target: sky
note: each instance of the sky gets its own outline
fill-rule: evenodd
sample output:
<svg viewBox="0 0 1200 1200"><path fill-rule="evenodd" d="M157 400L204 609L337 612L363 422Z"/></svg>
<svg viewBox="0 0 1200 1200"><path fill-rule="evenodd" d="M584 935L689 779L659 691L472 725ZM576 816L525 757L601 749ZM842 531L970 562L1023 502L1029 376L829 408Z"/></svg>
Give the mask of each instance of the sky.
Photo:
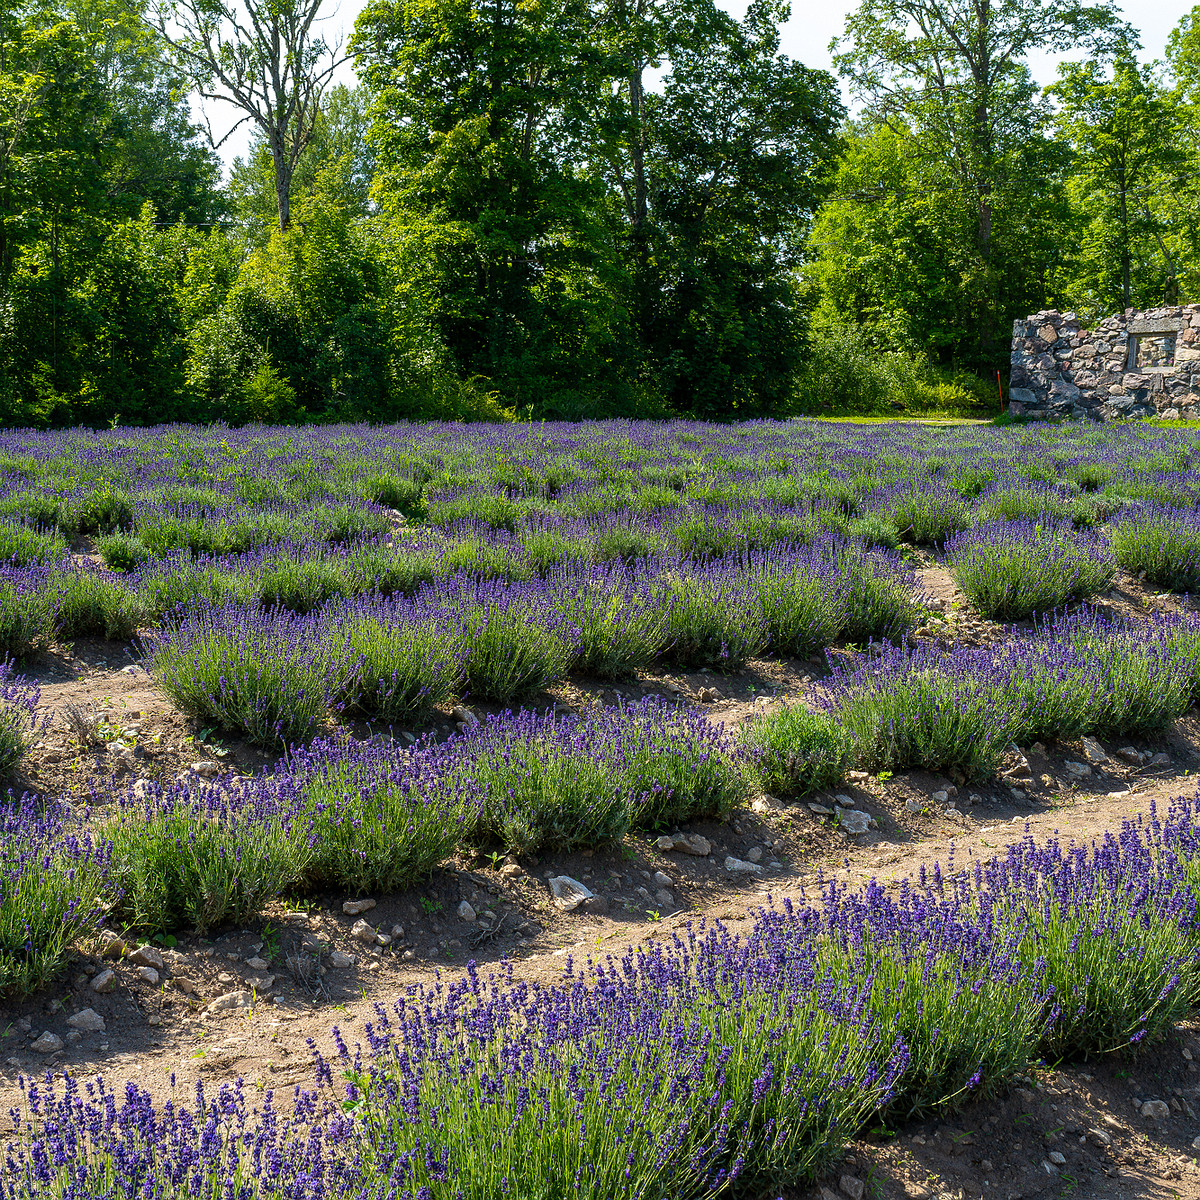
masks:
<svg viewBox="0 0 1200 1200"><path fill-rule="evenodd" d="M857 7L857 0L792 0L792 16L782 31L781 48L784 53L808 66L833 71L829 43L843 33L845 16ZM1162 57L1167 38L1182 16L1192 9L1192 0L1138 0L1121 6L1126 19L1140 32L1143 49L1141 56L1147 61ZM347 40L365 0L330 0L325 33L327 37ZM1035 79L1043 86L1056 78L1057 63L1072 56L1038 54L1031 57L1029 64ZM235 156L244 155L251 139L250 127L244 124L222 145L220 153L228 168ZM230 106L211 103L207 107L214 131L220 136L236 119ZM740 17L746 9L746 0L718 0L728 11ZM347 83L353 82L353 71L347 64L338 78Z"/></svg>

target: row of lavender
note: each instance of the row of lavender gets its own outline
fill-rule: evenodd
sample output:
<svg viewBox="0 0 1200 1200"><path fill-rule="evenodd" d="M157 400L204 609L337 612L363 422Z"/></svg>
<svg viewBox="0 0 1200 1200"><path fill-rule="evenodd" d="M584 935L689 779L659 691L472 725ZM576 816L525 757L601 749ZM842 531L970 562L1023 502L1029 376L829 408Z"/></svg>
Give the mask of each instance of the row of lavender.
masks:
<svg viewBox="0 0 1200 1200"><path fill-rule="evenodd" d="M15 1114L0 1189L3 1200L128 1200L202 1194L248 1200L490 1200L497 1196L579 1196L601 1200L711 1197L802 1185L830 1166L864 1121L955 1107L971 1095L999 1089L1041 1057L1108 1052L1159 1036L1200 998L1197 808L1180 800L1161 822L1154 813L1089 848L1025 841L968 874L934 875L891 895L873 883L858 892L829 885L816 905L767 908L744 939L701 923L662 943L601 962L548 988L468 975L402 998L367 1026L365 1046L351 1052L335 1029L340 1058L317 1060L314 1083L281 1112L269 1091L258 1110L240 1082L209 1098L198 1084L194 1107L172 1101L160 1109L134 1084L27 1082L27 1114Z"/></svg>
<svg viewBox="0 0 1200 1200"><path fill-rule="evenodd" d="M732 427L614 423L578 426L344 428L309 430L187 428L43 434L13 431L0 435L0 559L50 560L77 534L94 535L109 566L127 570L182 549L192 555L226 555L288 542L321 546L389 535L400 517L445 532L454 543L482 540L540 567L552 562L658 553L721 554L739 546L798 540L816 524L894 544L899 539L936 543L977 520L1031 516L1092 526L1131 505L1196 506L1200 501L1192 434L1139 429L933 430L903 427L884 430L768 422Z"/></svg>
<svg viewBox="0 0 1200 1200"><path fill-rule="evenodd" d="M509 711L440 743L428 737L411 746L386 736L362 743L343 734L292 749L277 769L233 787L179 783L164 792L141 783L114 806L98 795L93 812L81 816L27 802L11 810L0 847L0 993L32 991L53 974L71 944L96 932L103 918L146 931L211 928L251 920L271 900L289 891L394 892L414 885L457 853L495 850L529 855L612 843L632 831L662 830L725 814L755 787L786 799L837 784L851 765L882 771L916 766L985 778L1010 746L1050 737L1124 736L1161 729L1200 700L1200 620L1175 618L1125 625L1085 612L1057 618L1036 633L984 650L886 649L837 666L819 694L818 712L795 703L763 713L730 737L695 713L656 699L564 717ZM31 712L35 697L13 684L9 713Z"/></svg>

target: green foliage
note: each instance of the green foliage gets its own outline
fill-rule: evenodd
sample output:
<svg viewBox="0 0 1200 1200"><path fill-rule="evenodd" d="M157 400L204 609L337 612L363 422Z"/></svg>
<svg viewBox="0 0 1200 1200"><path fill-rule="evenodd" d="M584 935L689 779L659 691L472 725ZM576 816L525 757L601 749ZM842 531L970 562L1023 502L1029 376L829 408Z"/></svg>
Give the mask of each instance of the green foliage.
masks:
<svg viewBox="0 0 1200 1200"><path fill-rule="evenodd" d="M58 639L69 640L79 637L99 637L124 641L132 638L148 617L141 598L119 578L111 578L82 570L61 572L50 583L55 596L55 632Z"/></svg>
<svg viewBox="0 0 1200 1200"><path fill-rule="evenodd" d="M820 789L833 787L841 782L852 757L853 740L841 724L825 715L811 712L800 704L790 703L771 713L757 714L740 729L739 736L747 750L761 790L779 798L798 797Z"/></svg>
<svg viewBox="0 0 1200 1200"><path fill-rule="evenodd" d="M111 884L117 898L114 915L127 926L154 932L193 931L201 935L229 924L240 925L257 916L264 904L299 877L308 856L307 839L297 835L283 821L242 814L232 804L219 813L210 812L202 799L177 791L143 807L128 805L103 825L103 833L112 845Z"/></svg>

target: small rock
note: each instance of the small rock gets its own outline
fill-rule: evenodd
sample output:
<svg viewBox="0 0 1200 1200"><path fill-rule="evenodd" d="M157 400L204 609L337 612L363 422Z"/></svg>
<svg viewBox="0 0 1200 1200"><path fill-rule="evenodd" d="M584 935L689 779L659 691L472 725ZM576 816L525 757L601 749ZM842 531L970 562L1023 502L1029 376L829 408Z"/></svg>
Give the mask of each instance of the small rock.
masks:
<svg viewBox="0 0 1200 1200"><path fill-rule="evenodd" d="M777 799L771 796L763 794L755 797L751 803L751 811L761 814L781 811L783 806Z"/></svg>
<svg viewBox="0 0 1200 1200"><path fill-rule="evenodd" d="M731 856L727 856L724 861L724 867L729 873L739 874L762 875L765 869L757 864L741 860Z"/></svg>
<svg viewBox="0 0 1200 1200"><path fill-rule="evenodd" d="M1060 1166L1065 1165L1067 1161L1065 1155L1058 1151L1051 1151L1048 1155L1049 1160L1056 1165Z"/></svg>
<svg viewBox="0 0 1200 1200"><path fill-rule="evenodd" d="M551 877L548 881L555 905L560 909L568 912L573 911L594 895L585 885L570 877L562 875Z"/></svg>
<svg viewBox="0 0 1200 1200"><path fill-rule="evenodd" d="M1153 754L1149 760L1149 764L1153 766L1170 766L1172 761L1169 755L1162 752Z"/></svg>
<svg viewBox="0 0 1200 1200"><path fill-rule="evenodd" d="M1057 1169L1054 1164L1047 1160L1043 1160L1041 1165L1044 1171L1048 1174L1053 1175L1057 1173Z"/></svg>
<svg viewBox="0 0 1200 1200"><path fill-rule="evenodd" d="M905 801L905 807L906 811L912 814L920 814L923 810L923 805L914 798L910 798Z"/></svg>
<svg viewBox="0 0 1200 1200"><path fill-rule="evenodd" d="M355 922L350 931L350 936L360 942L371 944L375 943L376 931L366 920L361 918Z"/></svg>
<svg viewBox="0 0 1200 1200"><path fill-rule="evenodd" d="M1074 778L1081 779L1091 776L1092 772L1091 767L1086 764L1072 761L1067 761L1064 765L1065 770L1068 775Z"/></svg>
<svg viewBox="0 0 1200 1200"><path fill-rule="evenodd" d="M820 816L829 816L833 815L834 809L828 806L815 802L809 802L808 807L813 813Z"/></svg>
<svg viewBox="0 0 1200 1200"><path fill-rule="evenodd" d="M455 720L465 727L474 727L480 724L478 716L470 709L465 706L460 705L454 707L451 714Z"/></svg>
<svg viewBox="0 0 1200 1200"><path fill-rule="evenodd" d="M510 878L520 877L524 874L523 870L517 863L508 863L500 868L500 874L505 877Z"/></svg>
<svg viewBox="0 0 1200 1200"><path fill-rule="evenodd" d="M178 991L187 996L195 995L198 989L192 980L185 977L175 977L173 981L174 985Z"/></svg>
<svg viewBox="0 0 1200 1200"><path fill-rule="evenodd" d="M272 974L265 974L267 975L251 977L245 981L250 987L259 992L266 992L272 989L276 981L276 976Z"/></svg>
<svg viewBox="0 0 1200 1200"><path fill-rule="evenodd" d="M110 968L105 968L94 977L91 982L91 990L99 994L107 994L115 990L117 982L115 972Z"/></svg>
<svg viewBox="0 0 1200 1200"><path fill-rule="evenodd" d="M870 778L869 773L857 770L848 771L846 777L850 782L864 782Z"/></svg>
<svg viewBox="0 0 1200 1200"><path fill-rule="evenodd" d="M1141 1106L1141 1116L1157 1120L1167 1119L1170 1115L1170 1106L1162 1100L1146 1100Z"/></svg>
<svg viewBox="0 0 1200 1200"><path fill-rule="evenodd" d="M220 772L220 765L210 760L202 760L197 762L190 764L189 770L196 775L208 779L215 778Z"/></svg>
<svg viewBox="0 0 1200 1200"><path fill-rule="evenodd" d="M31 1049L39 1053L48 1054L56 1052L63 1049L64 1043L61 1037L47 1030L31 1044Z"/></svg>
<svg viewBox="0 0 1200 1200"><path fill-rule="evenodd" d="M391 932L391 936L393 940L404 937L405 930L402 924L397 923L392 926Z"/></svg>
<svg viewBox="0 0 1200 1200"><path fill-rule="evenodd" d="M656 891L654 895L655 903L662 908L670 908L675 906L675 898L672 892L668 889L663 888Z"/></svg>
<svg viewBox="0 0 1200 1200"><path fill-rule="evenodd" d="M599 895L593 895L585 900L581 906L581 911L594 915L603 915L607 913L609 909L609 902L607 898Z"/></svg>
<svg viewBox="0 0 1200 1200"><path fill-rule="evenodd" d="M152 986L158 985L160 977L159 972L152 967L146 966L141 966L135 969L135 975L142 981Z"/></svg>
<svg viewBox="0 0 1200 1200"><path fill-rule="evenodd" d="M1112 1145L1112 1136L1105 1131L1093 1128L1087 1130L1087 1136L1097 1145L1108 1147Z"/></svg>
<svg viewBox="0 0 1200 1200"><path fill-rule="evenodd" d="M459 919L467 923L474 923L477 919L477 914L473 906L468 901L464 900L458 905L457 914Z"/></svg>
<svg viewBox="0 0 1200 1200"><path fill-rule="evenodd" d="M103 1017L90 1008L86 1008L69 1017L66 1022L69 1027L81 1033L103 1032L106 1028L106 1023Z"/></svg>
<svg viewBox="0 0 1200 1200"><path fill-rule="evenodd" d="M1134 747L1127 746L1119 748L1115 752L1116 756L1131 765L1140 765L1141 761L1141 753Z"/></svg>
<svg viewBox="0 0 1200 1200"><path fill-rule="evenodd" d="M124 957L128 949L123 939L110 930L101 931L102 944L100 954L102 959L119 960Z"/></svg>
<svg viewBox="0 0 1200 1200"><path fill-rule="evenodd" d="M330 952L328 958L328 962L331 967L339 969L344 969L353 966L357 960L354 956L340 951L335 950Z"/></svg>
<svg viewBox="0 0 1200 1200"><path fill-rule="evenodd" d="M266 969L268 964L265 960L260 957L256 956L246 960L246 966L252 970L258 971L262 971Z"/></svg>
<svg viewBox="0 0 1200 1200"><path fill-rule="evenodd" d="M871 818L868 813L858 810L851 809L842 811L839 818L839 826L848 833L854 835L866 833L870 825Z"/></svg>
<svg viewBox="0 0 1200 1200"><path fill-rule="evenodd" d="M950 798L946 791L936 791L932 793L931 799L936 803L941 804L946 804Z"/></svg>
<svg viewBox="0 0 1200 1200"><path fill-rule="evenodd" d="M342 910L345 915L358 916L374 908L377 903L375 899L363 899L361 900L350 900L343 903Z"/></svg>
<svg viewBox="0 0 1200 1200"><path fill-rule="evenodd" d="M391 945L393 940L391 936L383 933L377 933L376 938L376 943L380 946L385 947Z"/></svg>
<svg viewBox="0 0 1200 1200"><path fill-rule="evenodd" d="M750 849L746 855L746 860L752 863L760 863L763 857L763 851L761 847L755 846Z"/></svg>
<svg viewBox="0 0 1200 1200"><path fill-rule="evenodd" d="M1097 739L1085 736L1082 740L1082 749L1087 762L1094 765L1109 761L1109 756Z"/></svg>
<svg viewBox="0 0 1200 1200"><path fill-rule="evenodd" d="M140 966L151 967L160 972L164 970L164 960L159 950L151 945L145 944L129 955L129 961L135 965Z"/></svg>
<svg viewBox="0 0 1200 1200"><path fill-rule="evenodd" d="M839 1187L843 1194L851 1200L862 1200L864 1192L864 1183L856 1177L849 1175L842 1175L839 1181Z"/></svg>
<svg viewBox="0 0 1200 1200"><path fill-rule="evenodd" d="M834 798L837 805L849 808L853 807L855 802L850 796L843 794L837 794Z"/></svg>
<svg viewBox="0 0 1200 1200"><path fill-rule="evenodd" d="M653 876L654 882L662 887L668 887L672 885L673 881L665 872L660 871L656 871Z"/></svg>
<svg viewBox="0 0 1200 1200"><path fill-rule="evenodd" d="M715 703L721 699L721 693L715 688L709 687L699 689L697 693L697 698L700 703Z"/></svg>
<svg viewBox="0 0 1200 1200"><path fill-rule="evenodd" d="M214 999L207 1007L206 1012L215 1012L228 1011L233 1009L251 1007L253 1000L252 992L242 990L227 993Z"/></svg>

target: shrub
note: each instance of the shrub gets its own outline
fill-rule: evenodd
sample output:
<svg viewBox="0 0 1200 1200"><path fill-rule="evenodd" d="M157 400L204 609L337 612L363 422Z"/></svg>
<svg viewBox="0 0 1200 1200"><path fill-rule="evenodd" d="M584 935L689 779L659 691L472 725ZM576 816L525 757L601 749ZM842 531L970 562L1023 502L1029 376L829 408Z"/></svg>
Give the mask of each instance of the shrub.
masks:
<svg viewBox="0 0 1200 1200"><path fill-rule="evenodd" d="M348 708L392 724L429 717L437 706L453 700L463 683L464 646L457 630L429 617L408 601L377 601L346 604L323 614L344 658L344 675L338 686L338 696Z"/></svg>
<svg viewBox="0 0 1200 1200"><path fill-rule="evenodd" d="M151 784L149 795L124 795L116 812L102 827L112 846L111 873L115 899L114 913L125 925L154 932L193 931L202 935L225 925L245 924L259 913L265 904L301 875L310 854L308 833L297 826L297 818L262 784L243 784L234 788L206 783L195 786L176 782L166 792Z"/></svg>
<svg viewBox="0 0 1200 1200"><path fill-rule="evenodd" d="M957 492L947 488L930 485L923 488L902 487L893 489L876 501L889 513L901 539L919 546L941 547L950 536L968 528L971 523L971 508L967 501Z"/></svg>
<svg viewBox="0 0 1200 1200"><path fill-rule="evenodd" d="M311 736L330 707L337 673L338 652L315 621L284 612L265 614L255 606L218 607L206 603L175 619L149 638L150 668L164 691L181 711L237 732L260 745L281 748Z"/></svg>
<svg viewBox="0 0 1200 1200"><path fill-rule="evenodd" d="M845 584L827 550L780 546L748 557L745 567L749 585L757 594L766 631L767 647L778 655L801 657L833 643L846 622Z"/></svg>
<svg viewBox="0 0 1200 1200"><path fill-rule="evenodd" d="M835 543L828 552L838 571L839 592L845 616L840 634L849 641L858 642L872 638L895 639L918 624L921 612L917 599L915 575L894 555L878 550L871 550L857 542Z"/></svg>
<svg viewBox="0 0 1200 1200"><path fill-rule="evenodd" d="M758 588L747 580L736 556L701 566L680 565L664 569L655 579L655 587L669 613L669 657L680 664L689 666L710 665L723 672L739 671L748 659L762 652L769 641L768 625Z"/></svg>
<svg viewBox="0 0 1200 1200"><path fill-rule="evenodd" d="M1093 537L1076 533L1063 526L1014 521L990 523L956 536L946 544L946 561L956 583L980 613L999 620L1017 620L1056 609L1067 601L1092 597L1110 586L1114 569L1104 547Z"/></svg>
<svg viewBox="0 0 1200 1200"><path fill-rule="evenodd" d="M133 502L125 492L108 484L101 484L81 498L75 512L75 522L80 532L90 534L111 534L119 530L127 530L132 527L134 515Z"/></svg>
<svg viewBox="0 0 1200 1200"><path fill-rule="evenodd" d="M560 611L544 587L534 584L508 584L498 581L474 580L461 575L425 588L415 599L414 615L423 613L441 627L455 632L464 647L462 667L467 694L478 699L505 703L534 694L551 683L565 677L579 650L579 630Z"/></svg>
<svg viewBox="0 0 1200 1200"><path fill-rule="evenodd" d="M0 569L0 655L22 658L43 647L51 638L55 625L57 597L50 588L47 572L35 570L25 571Z"/></svg>
<svg viewBox="0 0 1200 1200"><path fill-rule="evenodd" d="M308 748L292 751L283 779L307 830L308 857L298 879L303 888L334 887L361 894L382 891L394 892L416 885L450 857L468 829L475 825L479 797L464 797L425 778L413 767L410 755L390 741L355 742L345 737L327 741L318 739Z"/></svg>
<svg viewBox="0 0 1200 1200"><path fill-rule="evenodd" d="M566 619L579 630L579 646L574 666L577 670L605 679L625 679L648 667L668 647L672 603L657 593L646 576L632 575L621 567L561 568L547 576L547 586Z"/></svg>
<svg viewBox="0 0 1200 1200"><path fill-rule="evenodd" d="M23 525L0 523L0 563L19 568L47 564L63 555L67 549L63 538L57 534L42 533Z"/></svg>
<svg viewBox="0 0 1200 1200"><path fill-rule="evenodd" d="M69 640L79 637L100 637L115 640L129 640L148 616L139 596L121 578L110 578L85 570L62 571L53 577L50 584L55 594L55 632L59 638Z"/></svg>
<svg viewBox="0 0 1200 1200"><path fill-rule="evenodd" d="M17 802L9 792L7 803L0 803L0 996L9 999L27 997L61 972L73 943L99 928L106 914L102 898L109 847L68 829L69 811L65 806L41 806L35 797L24 796Z"/></svg>
<svg viewBox="0 0 1200 1200"><path fill-rule="evenodd" d="M150 558L150 552L138 536L127 533L116 533L96 539L96 547L104 563L113 570L127 572L135 570Z"/></svg>
<svg viewBox="0 0 1200 1200"><path fill-rule="evenodd" d="M1200 509L1192 508L1181 510L1167 507L1128 510L1112 523L1108 539L1115 560L1124 569L1135 575L1143 575L1151 585L1189 594L1200 589Z"/></svg>
<svg viewBox="0 0 1200 1200"><path fill-rule="evenodd" d="M1011 739L1015 714L1003 705L1002 686L1008 676L987 657L973 652L957 652L945 656L923 644L910 652L900 648L872 647L879 652L859 657L848 667L836 666L821 703L830 718L840 722L855 741L859 763L870 771L920 768L932 771L960 771L968 777L985 777L993 772Z"/></svg>
<svg viewBox="0 0 1200 1200"><path fill-rule="evenodd" d="M740 735L762 791L782 798L802 796L820 789L832 787L841 782L853 755L853 739L840 723L826 714L811 712L801 704L791 703L774 712L756 715L741 727Z"/></svg>

